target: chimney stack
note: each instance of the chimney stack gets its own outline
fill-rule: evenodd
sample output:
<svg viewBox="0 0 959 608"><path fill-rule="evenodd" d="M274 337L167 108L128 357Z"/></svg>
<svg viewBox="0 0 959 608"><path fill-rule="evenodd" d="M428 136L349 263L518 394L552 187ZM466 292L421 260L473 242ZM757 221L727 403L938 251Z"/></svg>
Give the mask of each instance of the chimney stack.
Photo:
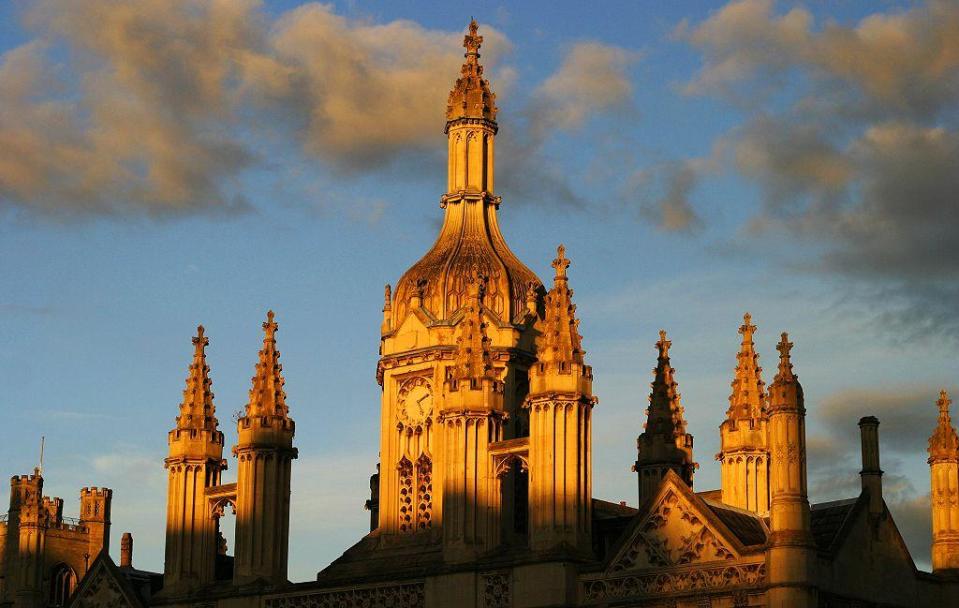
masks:
<svg viewBox="0 0 959 608"><path fill-rule="evenodd" d="M860 419L859 424L861 431L862 469L860 473L861 477L862 489L869 493L869 513L873 516L879 516L883 514L882 480L883 472L880 467L878 431L879 421L875 416L868 416Z"/></svg>
<svg viewBox="0 0 959 608"><path fill-rule="evenodd" d="M132 568L133 542L133 538L131 532L124 532L121 539L120 568Z"/></svg>

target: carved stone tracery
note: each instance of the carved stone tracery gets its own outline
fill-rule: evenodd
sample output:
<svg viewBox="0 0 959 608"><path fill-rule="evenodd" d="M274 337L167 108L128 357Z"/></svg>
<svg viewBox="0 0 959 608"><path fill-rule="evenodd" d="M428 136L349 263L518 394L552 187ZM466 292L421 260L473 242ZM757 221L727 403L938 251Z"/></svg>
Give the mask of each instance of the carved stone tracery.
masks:
<svg viewBox="0 0 959 608"><path fill-rule="evenodd" d="M665 567L692 563L735 559L735 555L705 523L697 511L693 509L674 492L669 491L643 523L639 531L619 560L612 565L611 570L617 572L648 566Z"/></svg>
<svg viewBox="0 0 959 608"><path fill-rule="evenodd" d="M424 608L425 602L424 583L408 583L410 584L356 588L334 591L319 592L302 595L289 595L280 597L268 598L265 603L266 608Z"/></svg>
<svg viewBox="0 0 959 608"><path fill-rule="evenodd" d="M638 574L598 580L588 580L583 583L583 597L590 602L634 597L747 587L760 587L766 580L766 563L746 563L748 564L724 565L687 570L668 571Z"/></svg>

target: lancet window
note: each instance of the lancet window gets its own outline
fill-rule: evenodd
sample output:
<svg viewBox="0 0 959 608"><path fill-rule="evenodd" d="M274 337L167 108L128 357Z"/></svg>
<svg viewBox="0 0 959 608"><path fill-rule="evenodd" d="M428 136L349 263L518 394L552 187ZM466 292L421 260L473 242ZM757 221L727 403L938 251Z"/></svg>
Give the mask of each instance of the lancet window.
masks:
<svg viewBox="0 0 959 608"><path fill-rule="evenodd" d="M417 461L417 529L422 530L431 528L432 514L432 463L430 458L424 454Z"/></svg>
<svg viewBox="0 0 959 608"><path fill-rule="evenodd" d="M398 467L399 475L399 528L401 532L411 532L413 528L414 508L413 504L414 494L413 465L406 457L402 458Z"/></svg>

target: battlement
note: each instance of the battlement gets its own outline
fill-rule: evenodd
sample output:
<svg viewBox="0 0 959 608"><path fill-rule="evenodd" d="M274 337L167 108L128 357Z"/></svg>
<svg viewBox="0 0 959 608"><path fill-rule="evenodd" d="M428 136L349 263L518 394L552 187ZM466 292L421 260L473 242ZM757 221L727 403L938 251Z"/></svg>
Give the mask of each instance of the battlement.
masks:
<svg viewBox="0 0 959 608"><path fill-rule="evenodd" d="M11 485L14 486L24 484L33 483L37 483L38 481L42 481L42 475L36 474L19 475L15 475L11 477Z"/></svg>
<svg viewBox="0 0 959 608"><path fill-rule="evenodd" d="M91 496L95 496L103 498L112 498L112 489L104 487L102 488L94 486L92 487L85 487L80 490L81 498Z"/></svg>

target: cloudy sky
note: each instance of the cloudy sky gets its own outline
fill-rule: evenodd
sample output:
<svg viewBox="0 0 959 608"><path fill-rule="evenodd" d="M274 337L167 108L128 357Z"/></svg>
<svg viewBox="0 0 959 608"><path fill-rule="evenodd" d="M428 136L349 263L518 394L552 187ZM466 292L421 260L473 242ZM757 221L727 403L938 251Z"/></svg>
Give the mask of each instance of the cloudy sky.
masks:
<svg viewBox="0 0 959 608"><path fill-rule="evenodd" d="M879 416L886 498L920 567L929 561L928 475L925 451L939 389L959 387L959 3L870 1L625 3L393 3L202 0L44 1L0 4L0 409L5 421L0 456L9 476L34 467L40 435L47 436L46 487L75 515L81 485L114 487L114 542L127 529L136 536L136 566L162 571L166 435L176 414L197 323L206 325L216 404L230 444L236 439L231 417L244 406L267 308L274 308L300 458L294 465L291 578L306 581L365 532L368 480L377 460L379 390L375 378L383 283L393 282L433 243L445 179L444 99L461 63L463 33L471 14L482 24L484 61L501 109L498 151L502 226L515 252L544 278L557 243L566 243L589 361L595 368L594 486L599 497L636 503L635 438L641 427L658 329L667 328L698 462L696 489L718 488L718 426L725 412L743 311L753 313L761 361L772 371L779 331L791 332L796 367L807 393L811 499L818 501L858 495L858 417Z"/></svg>

